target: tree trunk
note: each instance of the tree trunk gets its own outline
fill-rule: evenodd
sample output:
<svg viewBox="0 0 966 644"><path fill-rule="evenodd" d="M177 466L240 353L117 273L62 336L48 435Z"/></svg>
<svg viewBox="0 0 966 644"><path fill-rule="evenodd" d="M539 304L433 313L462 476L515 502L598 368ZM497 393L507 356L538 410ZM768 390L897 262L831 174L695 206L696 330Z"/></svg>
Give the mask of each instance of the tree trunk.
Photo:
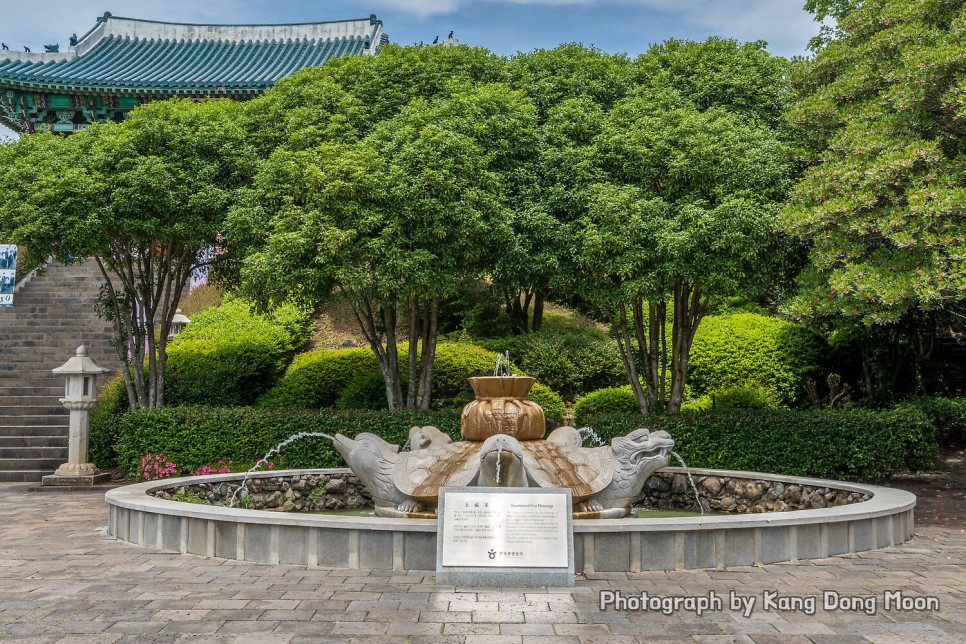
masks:
<svg viewBox="0 0 966 644"><path fill-rule="evenodd" d="M426 314L424 320L424 329L419 386L419 390L417 395L416 408L428 410L431 402L435 355L438 335L439 297L433 297L426 301Z"/></svg>
<svg viewBox="0 0 966 644"><path fill-rule="evenodd" d="M532 332L538 332L542 330L542 325L544 310L545 299L543 293L537 292L535 296L533 318L531 328Z"/></svg>
<svg viewBox="0 0 966 644"><path fill-rule="evenodd" d="M692 287L688 281L679 277L675 282L674 291L674 316L672 329L671 376L671 389L668 404L668 413L678 413L682 404L688 369L690 350L699 324L707 307L698 287Z"/></svg>
<svg viewBox="0 0 966 644"><path fill-rule="evenodd" d="M617 333L617 342L620 354L630 381L630 384L642 414L647 415L650 410L649 403L639 378L637 364L634 354L625 304L621 303L619 307L619 315L615 318L612 314L612 320Z"/></svg>
<svg viewBox="0 0 966 644"><path fill-rule="evenodd" d="M413 296L409 299L408 332L409 343L407 364L408 370L408 377L406 403L406 408L415 408L417 396L418 362L418 346L421 333L421 325L422 319L419 312L417 297Z"/></svg>

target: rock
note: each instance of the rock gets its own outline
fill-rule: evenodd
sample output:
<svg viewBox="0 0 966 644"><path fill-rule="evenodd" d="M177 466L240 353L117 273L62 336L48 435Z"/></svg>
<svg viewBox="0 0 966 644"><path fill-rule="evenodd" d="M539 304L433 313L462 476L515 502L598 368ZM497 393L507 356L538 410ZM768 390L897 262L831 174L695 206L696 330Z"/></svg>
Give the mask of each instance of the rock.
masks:
<svg viewBox="0 0 966 644"><path fill-rule="evenodd" d="M337 494L345 492L347 486L345 480L340 478L331 478L325 486L327 493L333 494Z"/></svg>
<svg viewBox="0 0 966 644"><path fill-rule="evenodd" d="M712 496L716 496L721 492L722 484L720 479L716 477L706 477L700 482L700 486L705 494Z"/></svg>
<svg viewBox="0 0 966 644"><path fill-rule="evenodd" d="M684 494L688 489L688 482L686 476L682 474L676 474L673 479L671 487L671 492L674 494Z"/></svg>

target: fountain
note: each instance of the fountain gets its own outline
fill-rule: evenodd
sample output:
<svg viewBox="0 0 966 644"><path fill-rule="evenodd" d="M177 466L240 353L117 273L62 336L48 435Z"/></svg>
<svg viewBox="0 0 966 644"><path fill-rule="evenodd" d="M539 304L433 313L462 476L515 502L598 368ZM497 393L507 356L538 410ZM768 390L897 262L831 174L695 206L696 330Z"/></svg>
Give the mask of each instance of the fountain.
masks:
<svg viewBox="0 0 966 644"><path fill-rule="evenodd" d="M612 519L626 517L651 473L666 465L674 442L666 432L638 429L624 437L615 438L609 446L583 448L581 434L572 427L557 428L545 439L545 416L540 406L526 398L535 379L515 376L471 377L469 381L477 397L464 408L461 425L462 442L453 442L436 428L413 428L418 437L410 437L411 452L403 452L374 434L362 433L354 439L338 434L333 443L351 469L363 480L375 503L377 517L436 518L439 488L464 486L570 488L574 504L574 519Z"/></svg>
<svg viewBox="0 0 966 644"><path fill-rule="evenodd" d="M570 488L573 500L575 570L586 572L618 572L753 565L850 553L901 543L912 536L915 496L902 491L867 485L758 473L666 467L675 443L666 432L638 429L605 445L589 428L558 427L547 435L543 410L526 398L534 379L504 375L469 379L477 398L464 408L459 442L434 427L412 427L405 451L368 432L351 438L338 434L332 440L351 468L216 475L150 482L111 490L105 497L110 507L108 533L122 540L186 553L251 561L356 569L435 570L439 488L460 486ZM349 486L352 500L371 496L376 516L370 517L271 511L311 507L311 499ZM699 505L701 516L642 519L632 516L631 507L645 497L657 504ZM244 486L263 490L280 504L263 509L226 507ZM216 505L191 504L173 501L175 490L193 490ZM726 514L703 515L706 506ZM596 445L583 447L584 435Z"/></svg>

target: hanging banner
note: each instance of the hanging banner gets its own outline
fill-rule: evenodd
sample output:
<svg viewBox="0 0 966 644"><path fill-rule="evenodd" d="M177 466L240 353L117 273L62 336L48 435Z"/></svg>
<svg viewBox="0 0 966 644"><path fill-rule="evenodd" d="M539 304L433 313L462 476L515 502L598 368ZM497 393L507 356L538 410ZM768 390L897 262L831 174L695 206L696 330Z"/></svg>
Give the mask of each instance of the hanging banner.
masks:
<svg viewBox="0 0 966 644"><path fill-rule="evenodd" d="M0 307L11 307L13 304L14 289L16 282L17 245L10 245L0 244Z"/></svg>

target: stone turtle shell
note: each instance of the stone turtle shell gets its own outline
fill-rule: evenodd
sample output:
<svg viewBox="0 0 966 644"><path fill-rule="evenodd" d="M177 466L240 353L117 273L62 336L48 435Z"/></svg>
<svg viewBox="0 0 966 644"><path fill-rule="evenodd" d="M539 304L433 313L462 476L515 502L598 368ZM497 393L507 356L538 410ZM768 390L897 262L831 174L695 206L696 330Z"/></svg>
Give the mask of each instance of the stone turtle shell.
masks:
<svg viewBox="0 0 966 644"><path fill-rule="evenodd" d="M571 489L574 502L582 501L606 488L614 476L613 453L609 446L594 448L572 447L542 440L522 441L524 467L531 485L535 487L565 487ZM435 504L441 487L471 485L476 477L480 466L479 452L482 442L463 441L399 454L392 481L400 491L422 503Z"/></svg>

